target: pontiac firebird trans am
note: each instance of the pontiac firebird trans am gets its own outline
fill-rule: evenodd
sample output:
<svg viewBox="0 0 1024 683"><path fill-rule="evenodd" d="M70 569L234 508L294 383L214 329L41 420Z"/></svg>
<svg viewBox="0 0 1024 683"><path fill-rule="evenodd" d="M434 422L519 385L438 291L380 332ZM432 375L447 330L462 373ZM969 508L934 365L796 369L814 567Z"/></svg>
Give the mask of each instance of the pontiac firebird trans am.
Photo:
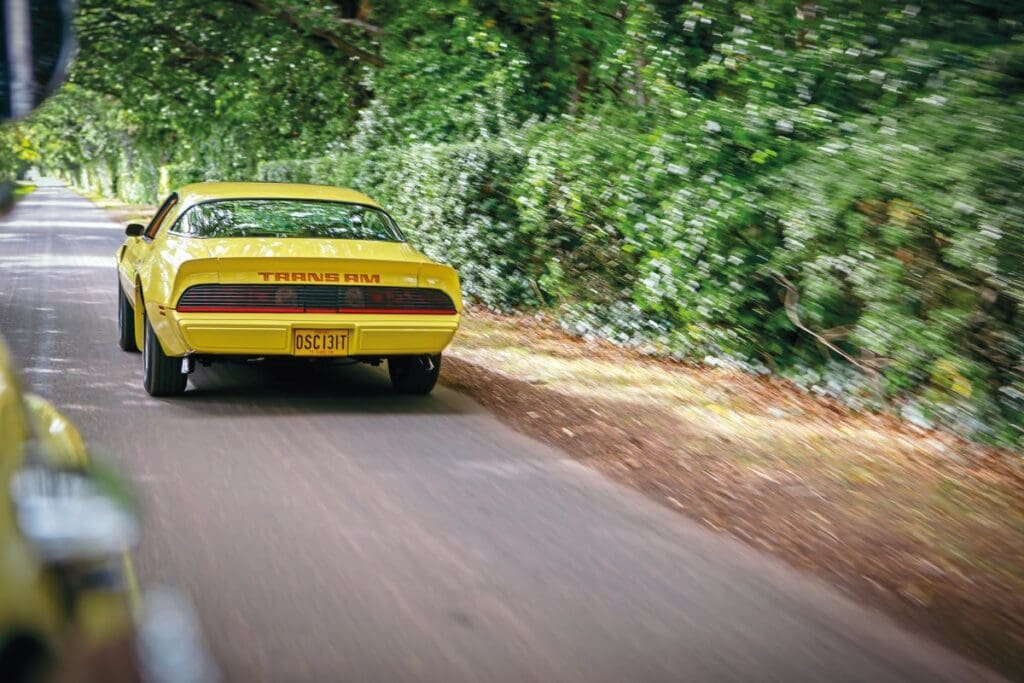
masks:
<svg viewBox="0 0 1024 683"><path fill-rule="evenodd" d="M435 263L408 244L392 218L370 197L352 190L314 185L271 183L210 183L186 185L168 197L147 226L132 224L126 228L127 239L117 252L119 346L126 351L142 350L145 388L153 396L181 395L196 362L276 356L339 357L376 364L386 360L393 388L402 393L428 394L437 382L442 352L458 328L462 305L458 276L451 267Z"/></svg>

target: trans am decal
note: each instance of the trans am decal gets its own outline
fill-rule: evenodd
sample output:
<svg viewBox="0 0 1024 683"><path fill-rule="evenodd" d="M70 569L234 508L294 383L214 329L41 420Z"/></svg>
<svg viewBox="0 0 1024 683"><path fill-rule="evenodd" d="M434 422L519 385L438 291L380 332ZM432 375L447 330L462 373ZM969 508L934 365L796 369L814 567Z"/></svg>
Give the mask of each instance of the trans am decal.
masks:
<svg viewBox="0 0 1024 683"><path fill-rule="evenodd" d="M312 282L376 284L381 284L381 274L353 273L292 272L274 272L262 271L258 273L264 282Z"/></svg>

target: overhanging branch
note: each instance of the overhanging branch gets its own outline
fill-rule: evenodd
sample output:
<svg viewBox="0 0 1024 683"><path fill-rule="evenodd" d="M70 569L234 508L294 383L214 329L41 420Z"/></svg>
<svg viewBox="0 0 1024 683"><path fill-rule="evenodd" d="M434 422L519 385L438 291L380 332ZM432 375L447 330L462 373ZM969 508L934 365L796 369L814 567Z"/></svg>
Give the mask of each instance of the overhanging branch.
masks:
<svg viewBox="0 0 1024 683"><path fill-rule="evenodd" d="M368 64L381 68L385 63L382 57L356 46L334 33L325 29L307 26L298 16L284 8L274 7L261 0L242 0L243 3L262 13L276 17L298 31L321 40L340 52ZM378 28L357 20L343 21L343 23L359 24L363 28Z"/></svg>
<svg viewBox="0 0 1024 683"><path fill-rule="evenodd" d="M782 275L776 274L775 279L785 287L784 306L788 318L798 329L810 335L820 343L859 369L873 377L877 377L879 369L867 363L858 360L830 341L829 336L814 331L801 321L798 310L799 293L795 285Z"/></svg>

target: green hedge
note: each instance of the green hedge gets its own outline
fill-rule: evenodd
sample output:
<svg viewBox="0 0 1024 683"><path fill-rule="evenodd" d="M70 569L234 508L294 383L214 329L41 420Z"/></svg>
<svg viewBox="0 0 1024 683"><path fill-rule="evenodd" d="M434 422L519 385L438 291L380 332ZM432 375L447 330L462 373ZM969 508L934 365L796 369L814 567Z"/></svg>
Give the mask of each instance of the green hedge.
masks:
<svg viewBox="0 0 1024 683"><path fill-rule="evenodd" d="M536 252L533 236L521 228L513 189L523 170L526 156L512 145L494 142L439 145L418 145L403 149L384 149L362 156L264 162L258 166L257 177L263 180L318 183L347 186L367 192L388 208L412 241L428 255L448 262L459 269L466 295L497 309L539 304L535 288L536 269L523 258Z"/></svg>
<svg viewBox="0 0 1024 683"><path fill-rule="evenodd" d="M777 371L815 390L864 406L879 407L894 399L904 415L922 423L950 425L975 437L1019 444L1024 392L1019 364L1024 352L1017 306L1022 297L1022 194L1017 182L1024 158L1013 142L1024 138L1021 116L1009 105L990 104L981 116L970 92L940 107L924 101L906 109L900 119L861 118L846 129L857 133L800 140L764 138L788 164L762 165L731 135L728 112L709 113L721 126L713 137L699 121L688 135L704 143L698 152L688 149L686 137L625 130L599 118L535 126L498 139L458 144L421 144L307 159L263 162L256 173L263 180L324 183L359 188L381 201L423 251L458 267L468 296L498 309L553 307L570 331L640 346L664 355L729 362L758 372ZM951 121L959 121L955 138L935 134Z"/></svg>

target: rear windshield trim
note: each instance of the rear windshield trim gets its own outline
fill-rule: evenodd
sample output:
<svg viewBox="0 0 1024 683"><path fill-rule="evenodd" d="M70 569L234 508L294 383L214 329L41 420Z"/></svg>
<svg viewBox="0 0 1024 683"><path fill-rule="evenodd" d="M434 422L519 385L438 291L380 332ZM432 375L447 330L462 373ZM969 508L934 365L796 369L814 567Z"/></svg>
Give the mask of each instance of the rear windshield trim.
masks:
<svg viewBox="0 0 1024 683"><path fill-rule="evenodd" d="M226 197L203 200L190 205L181 212L173 223L166 231L170 234L191 239L261 239L254 237L220 237L188 234L178 230L179 224L193 208L207 204L231 201L301 201L320 203L328 203L363 207L379 211L387 217L398 236L399 240L382 240L368 239L359 241L373 241L389 243L406 243L407 239L395 220L388 211L377 205L353 201L298 198L300 197ZM345 239L343 238L305 237L289 237L285 239Z"/></svg>

